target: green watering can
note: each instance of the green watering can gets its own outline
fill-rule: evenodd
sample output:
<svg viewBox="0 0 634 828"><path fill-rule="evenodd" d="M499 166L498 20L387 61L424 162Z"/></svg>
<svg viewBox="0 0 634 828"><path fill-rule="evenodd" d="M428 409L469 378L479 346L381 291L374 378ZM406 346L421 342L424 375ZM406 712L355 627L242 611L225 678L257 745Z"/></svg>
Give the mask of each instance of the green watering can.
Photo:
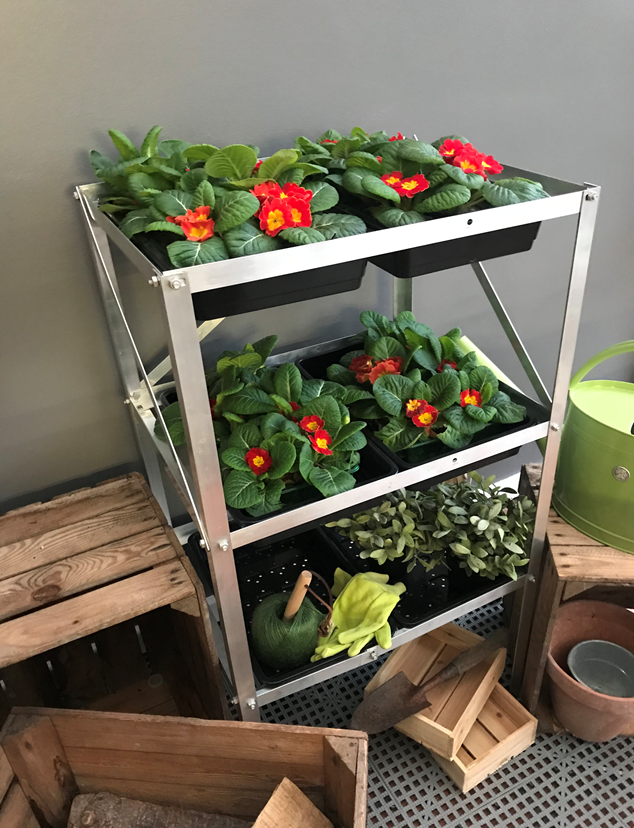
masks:
<svg viewBox="0 0 634 828"><path fill-rule="evenodd" d="M562 435L553 496L553 506L560 516L584 534L607 545L634 554L634 384L611 380L581 381L593 368L610 357L634 352L634 339L613 346L601 352L587 362L572 378L569 389L569 403Z"/></svg>

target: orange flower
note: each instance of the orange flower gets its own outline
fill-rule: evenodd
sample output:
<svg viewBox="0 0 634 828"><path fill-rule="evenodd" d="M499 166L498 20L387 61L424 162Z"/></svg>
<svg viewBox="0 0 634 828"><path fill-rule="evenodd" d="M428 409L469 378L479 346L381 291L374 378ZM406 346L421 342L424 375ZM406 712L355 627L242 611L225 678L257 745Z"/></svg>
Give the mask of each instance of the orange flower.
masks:
<svg viewBox="0 0 634 828"><path fill-rule="evenodd" d="M323 144L334 144L338 143L338 139L323 139L318 143Z"/></svg>
<svg viewBox="0 0 634 828"><path fill-rule="evenodd" d="M214 236L214 220L208 218L210 206L202 206L193 211L188 209L186 215L175 217L175 223L179 225L184 232L187 240L201 242Z"/></svg>
<svg viewBox="0 0 634 828"><path fill-rule="evenodd" d="M489 156L483 157L481 162L483 168L487 174L496 174L501 173L504 169L502 165L497 162L490 154Z"/></svg>
<svg viewBox="0 0 634 828"><path fill-rule="evenodd" d="M389 141L404 140L404 137L400 131L396 135L389 138Z"/></svg>
<svg viewBox="0 0 634 828"><path fill-rule="evenodd" d="M279 198L282 191L279 185L274 181L267 181L260 184L256 185L250 192L257 197L261 205L269 198Z"/></svg>
<svg viewBox="0 0 634 828"><path fill-rule="evenodd" d="M428 404L425 404L421 411L416 414L412 419L413 424L417 427L422 428L428 428L434 424L437 421L439 412L436 408Z"/></svg>
<svg viewBox="0 0 634 828"><path fill-rule="evenodd" d="M399 180L395 183L390 185L400 196L411 198L416 194L423 191L429 187L429 183L424 175L419 174L408 178Z"/></svg>
<svg viewBox="0 0 634 828"><path fill-rule="evenodd" d="M402 367L403 359L399 357L395 357L378 362L370 373L369 378L372 384L381 376L388 374L400 374Z"/></svg>
<svg viewBox="0 0 634 828"><path fill-rule="evenodd" d="M482 166L482 161L483 155L472 149L469 150L465 147L464 151L453 159L452 164L460 168L467 174L480 174L485 180L487 177Z"/></svg>
<svg viewBox="0 0 634 828"><path fill-rule="evenodd" d="M279 198L284 199L290 197L294 197L302 199L309 203L313 195L312 191L304 188L295 183L290 182L283 186L283 189L279 195Z"/></svg>
<svg viewBox="0 0 634 828"><path fill-rule="evenodd" d="M460 398L462 407L466 407L468 405L472 405L478 407L482 407L482 401L480 392L474 389L468 389L461 392Z"/></svg>
<svg viewBox="0 0 634 828"><path fill-rule="evenodd" d="M256 447L249 449L245 456L245 459L249 466L256 476L263 474L272 466L272 460L270 455L266 450Z"/></svg>
<svg viewBox="0 0 634 828"><path fill-rule="evenodd" d="M439 153L446 159L450 159L461 153L465 145L459 139L446 139L443 144L439 148Z"/></svg>
<svg viewBox="0 0 634 828"><path fill-rule="evenodd" d="M325 455L332 455L333 451L327 447L332 443L332 438L328 432L322 428L316 431L314 435L308 435L313 448L317 453Z"/></svg>
<svg viewBox="0 0 634 828"><path fill-rule="evenodd" d="M298 197L287 197L283 202L284 206L290 211L291 219L291 226L310 227L312 222L312 218L310 208L309 201Z"/></svg>
<svg viewBox="0 0 634 828"><path fill-rule="evenodd" d="M405 404L405 413L408 418L412 418L421 412L427 404L427 400L411 399Z"/></svg>
<svg viewBox="0 0 634 828"><path fill-rule="evenodd" d="M399 171L392 171L394 172L384 174L380 179L389 186L393 187L400 182L403 178L403 174Z"/></svg>
<svg viewBox="0 0 634 828"><path fill-rule="evenodd" d="M314 433L323 428L325 424L323 420L319 416L315 415L310 415L303 417L300 423L300 427L305 431Z"/></svg>
<svg viewBox="0 0 634 828"><path fill-rule="evenodd" d="M442 360L439 364L437 368L437 372L439 373L443 372L444 366L449 365L453 370L457 369L457 363L447 358Z"/></svg>
<svg viewBox="0 0 634 828"><path fill-rule="evenodd" d="M291 209L279 198L269 198L263 204L260 211L260 227L264 230L267 235L274 237L283 229L294 226Z"/></svg>
<svg viewBox="0 0 634 828"><path fill-rule="evenodd" d="M373 357L366 354L352 359L350 363L350 370L355 372L357 382L362 383L368 380L374 363Z"/></svg>

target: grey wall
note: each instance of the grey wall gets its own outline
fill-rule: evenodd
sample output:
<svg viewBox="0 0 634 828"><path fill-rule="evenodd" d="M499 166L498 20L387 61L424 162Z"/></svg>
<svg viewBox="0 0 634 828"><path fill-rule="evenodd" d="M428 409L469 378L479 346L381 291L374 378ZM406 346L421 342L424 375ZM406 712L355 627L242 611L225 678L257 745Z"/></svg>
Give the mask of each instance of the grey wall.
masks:
<svg viewBox="0 0 634 828"><path fill-rule="evenodd" d="M326 127L400 130L429 140L456 131L505 162L572 180L586 180L604 186L576 364L611 343L632 337L634 235L632 228L630 149L634 138L634 112L632 108L634 5L630 0L521 0L395 0L296 2L280 0L190 0L186 3L146 0L132 2L3 0L1 27L3 141L2 300L1 470L0 499L6 503L27 493L137 462L136 448L122 399L72 185L93 180L85 153L90 147L110 152L106 129L116 127L138 140L155 122L165 126L164 136L220 144L253 141L266 153L291 143L294 134L319 135ZM490 270L511 310L524 315L517 322L546 377L552 381L567 260L574 229L569 219L544 226L533 253L492 263ZM318 340L320 325L329 337L356 330L358 309L373 306L389 312L388 283L373 272L358 293L226 321L213 341L243 341L275 330L285 345ZM518 377L514 355L504 348L496 322L479 297L471 272L461 270L416 280L415 309L420 318L441 329L459 324L507 370ZM614 375L631 376L632 359L605 369Z"/></svg>

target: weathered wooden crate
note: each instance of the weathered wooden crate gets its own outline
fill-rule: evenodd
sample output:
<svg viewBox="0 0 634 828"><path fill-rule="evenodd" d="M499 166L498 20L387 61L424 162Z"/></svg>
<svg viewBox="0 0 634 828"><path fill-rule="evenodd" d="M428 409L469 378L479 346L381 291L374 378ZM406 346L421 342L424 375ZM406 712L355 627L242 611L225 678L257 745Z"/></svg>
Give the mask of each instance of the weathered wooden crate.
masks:
<svg viewBox="0 0 634 828"><path fill-rule="evenodd" d="M0 723L13 705L46 705L176 714L223 718L226 714L226 703L204 593L188 559L141 475L133 474L42 503L33 504L0 517Z"/></svg>
<svg viewBox="0 0 634 828"><path fill-rule="evenodd" d="M338 828L366 828L367 734L359 732L297 726L130 715L126 714L25 708L12 711L0 736L0 828L65 828L72 798L78 793L103 792L152 802L254 820L285 777L295 783Z"/></svg>
<svg viewBox="0 0 634 828"><path fill-rule="evenodd" d="M433 751L449 759L454 758L496 684L503 670L506 653L505 649L500 649L495 654L460 677L452 680L428 693L431 706L397 724L396 729ZM434 675L462 652L481 642L481 637L450 623L398 648L383 665L366 688L366 694L371 692L401 671L416 685Z"/></svg>
<svg viewBox="0 0 634 828"><path fill-rule="evenodd" d="M498 769L513 757L532 745L535 740L537 721L515 698L498 683L495 687L463 742L454 759L450 760L432 752L433 757L454 781L463 792L468 791Z"/></svg>

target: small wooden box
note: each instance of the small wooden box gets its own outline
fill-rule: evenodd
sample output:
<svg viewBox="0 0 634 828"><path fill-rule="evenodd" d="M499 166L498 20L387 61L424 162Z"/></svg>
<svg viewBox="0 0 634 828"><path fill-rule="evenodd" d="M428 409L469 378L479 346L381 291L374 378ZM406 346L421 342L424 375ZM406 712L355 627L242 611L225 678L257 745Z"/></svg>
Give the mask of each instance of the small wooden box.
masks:
<svg viewBox="0 0 634 828"><path fill-rule="evenodd" d="M513 757L532 745L535 740L537 720L507 691L500 684L496 684L490 696L465 739L455 758L452 761L432 752L434 758L460 788L465 793L498 769Z"/></svg>
<svg viewBox="0 0 634 828"><path fill-rule="evenodd" d="M354 731L312 727L37 708L14 708L0 734L0 828L64 828L73 798L78 793L106 792L122 797L206 812L223 814L251 821L256 819L281 781L289 778L337 828L366 828L367 734Z"/></svg>
<svg viewBox="0 0 634 828"><path fill-rule="evenodd" d="M399 723L396 729L438 754L450 759L455 757L503 671L506 653L505 649L500 649L488 659L474 667L461 677L449 681L429 693L430 707ZM366 688L366 695L402 670L415 685L433 676L463 651L481 642L481 637L454 624L447 624L414 641L400 647L391 655Z"/></svg>

